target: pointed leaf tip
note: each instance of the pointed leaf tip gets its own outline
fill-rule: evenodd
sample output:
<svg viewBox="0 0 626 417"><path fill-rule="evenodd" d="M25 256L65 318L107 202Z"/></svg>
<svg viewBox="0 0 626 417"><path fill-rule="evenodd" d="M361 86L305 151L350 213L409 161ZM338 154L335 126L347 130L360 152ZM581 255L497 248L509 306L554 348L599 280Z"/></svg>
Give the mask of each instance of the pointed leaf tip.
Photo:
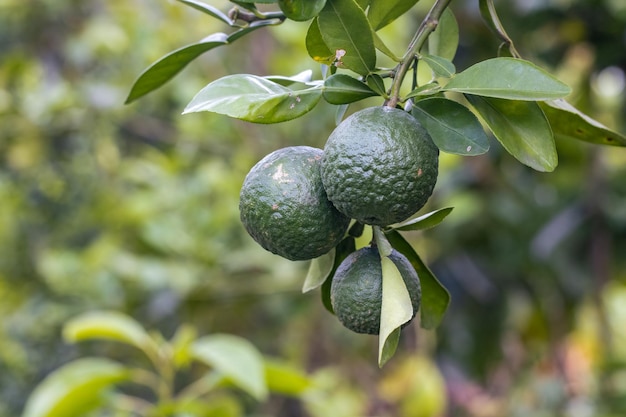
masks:
<svg viewBox="0 0 626 417"><path fill-rule="evenodd" d="M450 296L448 292L426 265L412 247L397 230L386 231L386 236L395 249L404 255L409 261L415 269L420 280L422 291L422 295L420 309L420 323L422 328L429 329L434 329L440 324L450 303Z"/></svg>
<svg viewBox="0 0 626 417"><path fill-rule="evenodd" d="M64 339L70 342L77 342L92 339L106 339L129 344L143 350L147 349L151 343L151 338L142 326L135 320L131 317L118 312L108 311L98 311L94 312L89 312L74 318L67 322L63 330Z"/></svg>
<svg viewBox="0 0 626 417"><path fill-rule="evenodd" d="M583 113L563 99L559 99L539 103L539 104L549 121L552 129L556 138L581 140L589 143L623 147L626 146L626 135L620 133L609 128L598 121Z"/></svg>
<svg viewBox="0 0 626 417"><path fill-rule="evenodd" d="M222 33L217 33L208 37L197 43L185 46L174 51L164 56L147 68L137 79L134 83L124 104L128 104L161 87L181 71L192 61L204 53L210 50L228 43L226 34Z"/></svg>
<svg viewBox="0 0 626 417"><path fill-rule="evenodd" d="M335 261L335 255L336 251L333 247L331 251L317 258L311 260L307 274L303 286L302 292L305 293L321 286L329 277L333 270L333 266Z"/></svg>
<svg viewBox="0 0 626 417"><path fill-rule="evenodd" d="M408 290L399 270L393 261L386 256L381 258L382 278L382 299L380 325L378 362L381 367L392 357L398 344L399 335L401 326L411 320L413 316L413 307Z"/></svg>
<svg viewBox="0 0 626 417"><path fill-rule="evenodd" d="M540 101L561 98L567 96L571 91L570 87L531 62L516 58L501 57L489 59L478 63L455 75L441 90L446 91L452 91L480 96L514 100Z"/></svg>
<svg viewBox="0 0 626 417"><path fill-rule="evenodd" d="M536 102L500 99L470 95L465 96L498 140L506 150L520 162L540 172L552 172L558 164L558 156L551 126L544 113Z"/></svg>
<svg viewBox="0 0 626 417"><path fill-rule="evenodd" d="M230 26L234 26L234 22L224 13L215 7L200 1L196 0L177 0L195 9L203 12L222 21Z"/></svg>
<svg viewBox="0 0 626 417"><path fill-rule="evenodd" d="M431 228L436 226L440 224L452 211L454 207L448 207L439 209L409 220L399 224L392 227L393 229L402 231L417 230L422 230Z"/></svg>

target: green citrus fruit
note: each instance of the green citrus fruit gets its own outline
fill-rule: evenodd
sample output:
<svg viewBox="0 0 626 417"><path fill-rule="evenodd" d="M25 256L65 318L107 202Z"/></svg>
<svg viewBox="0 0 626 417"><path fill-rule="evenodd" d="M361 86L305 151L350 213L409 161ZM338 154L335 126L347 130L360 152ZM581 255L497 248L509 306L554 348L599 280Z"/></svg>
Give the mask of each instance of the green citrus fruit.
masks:
<svg viewBox="0 0 626 417"><path fill-rule="evenodd" d="M365 247L349 255L339 266L333 278L331 286L331 302L335 313L339 320L345 327L358 333L379 334L382 299L382 268L380 255L377 248L371 247ZM413 307L413 318L419 309L421 300L421 289L419 279L415 270L408 259L398 251L394 250L389 257L397 267L403 279L409 293Z"/></svg>
<svg viewBox="0 0 626 417"><path fill-rule="evenodd" d="M338 212L327 198L320 176L320 166L323 150L305 146L295 146L277 150L266 156L254 166L246 176L240 194L240 217L248 233L265 249L291 260L303 260L315 258L326 253L341 241L349 224L350 219Z"/></svg>
<svg viewBox="0 0 626 417"><path fill-rule="evenodd" d="M368 224L383 226L403 221L423 207L432 193L438 174L438 149L427 132L415 118L406 112L398 109L386 107L372 107L355 113L342 122L331 134L324 149L321 172L322 180L328 196L338 210L347 216Z"/></svg>

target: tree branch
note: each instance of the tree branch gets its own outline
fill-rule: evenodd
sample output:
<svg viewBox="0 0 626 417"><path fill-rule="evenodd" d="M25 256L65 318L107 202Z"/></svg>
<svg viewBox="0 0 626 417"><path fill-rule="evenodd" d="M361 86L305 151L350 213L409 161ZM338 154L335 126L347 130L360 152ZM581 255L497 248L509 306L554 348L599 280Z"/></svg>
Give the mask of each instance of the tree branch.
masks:
<svg viewBox="0 0 626 417"><path fill-rule="evenodd" d="M395 74L390 90L390 97L385 104L390 107L395 107L399 100L401 86L408 71L411 67L417 55L423 46L430 34L435 30L444 11L448 7L452 0L437 0L421 23L417 31L408 47L406 52L401 61L398 65Z"/></svg>

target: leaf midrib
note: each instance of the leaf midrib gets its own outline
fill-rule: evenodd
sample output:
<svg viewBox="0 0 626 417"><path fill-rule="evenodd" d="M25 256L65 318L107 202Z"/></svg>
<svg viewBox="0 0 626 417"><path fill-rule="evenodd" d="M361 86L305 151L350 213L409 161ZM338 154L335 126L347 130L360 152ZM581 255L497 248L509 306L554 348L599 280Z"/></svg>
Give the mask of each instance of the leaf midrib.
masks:
<svg viewBox="0 0 626 417"><path fill-rule="evenodd" d="M334 0L329 0L330 5L332 8L344 31L348 36L347 36L361 62L369 74L370 69L356 44L353 39L352 35L345 24L343 18L342 20L341 15L338 11L335 5Z"/></svg>

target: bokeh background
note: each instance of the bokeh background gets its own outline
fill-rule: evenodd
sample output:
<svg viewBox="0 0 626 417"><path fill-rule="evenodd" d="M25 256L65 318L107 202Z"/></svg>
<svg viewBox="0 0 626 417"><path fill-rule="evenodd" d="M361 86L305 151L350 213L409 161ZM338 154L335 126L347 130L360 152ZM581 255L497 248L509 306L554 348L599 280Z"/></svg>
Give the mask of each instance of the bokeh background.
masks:
<svg viewBox="0 0 626 417"><path fill-rule="evenodd" d="M298 417L585 416L626 416L626 151L574 142L557 142L561 162L554 173L538 173L517 163L493 140L491 152L478 158L442 155L440 179L428 208L456 207L440 227L408 236L452 294L452 304L440 329L425 332L415 325L404 330L398 354L380 371L376 365L377 338L352 334L322 307L318 292L300 293L308 264L286 261L259 248L245 232L238 219L238 190L248 169L267 153L290 144L322 147L335 122L335 108L324 103L299 120L271 126L254 125L207 113L181 116L182 109L198 90L215 78L233 73L290 75L310 68L318 78L321 69L307 56L303 45L307 24L291 22L265 30L203 55L163 88L130 105L123 104L132 83L143 69L168 52L226 28L215 20L174 0L0 0L0 417L17 416L35 385L59 365L91 353L128 359L129 353L114 344L67 345L61 338L62 323L82 312L104 309L126 313L168 337L183 323L195 326L200 334L224 332L246 337L265 354L280 357L308 372L318 385L315 396L296 400L275 396L262 405L243 397L246 415ZM495 1L503 22L523 56L550 70L574 89L569 101L610 127L625 132L626 6L622 0ZM457 0L451 4L461 27L461 42L455 63L459 70L497 53L498 42L479 18L477 0ZM388 43L400 53L430 3L424 0L413 12L383 32ZM226 11L227 1L210 2Z"/></svg>

